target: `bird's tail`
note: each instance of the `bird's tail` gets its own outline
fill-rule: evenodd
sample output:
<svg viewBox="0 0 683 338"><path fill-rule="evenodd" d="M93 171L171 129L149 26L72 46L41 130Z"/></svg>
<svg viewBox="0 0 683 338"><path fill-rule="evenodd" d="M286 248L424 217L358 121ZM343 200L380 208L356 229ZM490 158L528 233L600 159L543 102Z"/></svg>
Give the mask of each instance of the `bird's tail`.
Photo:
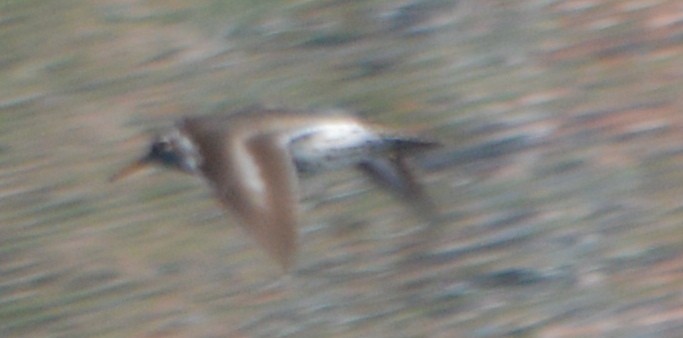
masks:
<svg viewBox="0 0 683 338"><path fill-rule="evenodd" d="M384 140L390 144L392 149L396 154L403 155L408 155L434 148L440 147L442 144L435 140L420 136L392 135L383 135Z"/></svg>

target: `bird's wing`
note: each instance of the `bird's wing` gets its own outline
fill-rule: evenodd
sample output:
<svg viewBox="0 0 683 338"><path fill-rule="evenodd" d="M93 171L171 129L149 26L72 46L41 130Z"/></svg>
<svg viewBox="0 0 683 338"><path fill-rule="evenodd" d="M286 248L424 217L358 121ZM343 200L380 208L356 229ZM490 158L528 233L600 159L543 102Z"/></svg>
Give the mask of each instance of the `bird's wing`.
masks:
<svg viewBox="0 0 683 338"><path fill-rule="evenodd" d="M417 181L404 156L392 156L388 158L378 158L370 159L360 163L358 167L362 172L381 187L385 189L414 206L418 212L424 215L428 215L432 214L434 207L433 203L430 198L426 195L422 186Z"/></svg>
<svg viewBox="0 0 683 338"><path fill-rule="evenodd" d="M298 197L296 172L288 151L284 147L284 140L276 134L246 136L242 138L228 138L224 132L201 132L201 126L191 120L186 120L185 127L197 142L204 159L202 166L203 173L213 186L220 201L237 215L246 231L287 271L292 263L296 252L297 233L296 226L298 216L297 207Z"/></svg>

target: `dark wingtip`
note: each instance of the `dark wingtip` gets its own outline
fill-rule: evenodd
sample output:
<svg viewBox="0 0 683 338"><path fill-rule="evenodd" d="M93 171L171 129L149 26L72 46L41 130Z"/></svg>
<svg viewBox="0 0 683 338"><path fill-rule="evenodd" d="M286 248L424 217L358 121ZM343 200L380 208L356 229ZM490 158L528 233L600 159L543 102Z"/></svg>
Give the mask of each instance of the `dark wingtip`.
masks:
<svg viewBox="0 0 683 338"><path fill-rule="evenodd" d="M418 182L405 157L399 156L391 158L380 158L369 160L359 164L357 168L366 175L373 181L381 187L390 192L413 207L423 218L430 219L437 213L437 208L434 202L425 191L423 186Z"/></svg>

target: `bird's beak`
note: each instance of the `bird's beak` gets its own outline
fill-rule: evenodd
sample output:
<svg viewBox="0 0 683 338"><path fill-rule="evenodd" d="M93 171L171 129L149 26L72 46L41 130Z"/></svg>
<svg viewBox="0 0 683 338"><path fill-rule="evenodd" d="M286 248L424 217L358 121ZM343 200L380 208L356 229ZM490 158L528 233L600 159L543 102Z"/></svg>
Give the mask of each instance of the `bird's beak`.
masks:
<svg viewBox="0 0 683 338"><path fill-rule="evenodd" d="M127 166L123 168L111 177L109 181L114 182L131 175L136 173L146 168L150 165L150 161L148 157L144 157L135 161Z"/></svg>

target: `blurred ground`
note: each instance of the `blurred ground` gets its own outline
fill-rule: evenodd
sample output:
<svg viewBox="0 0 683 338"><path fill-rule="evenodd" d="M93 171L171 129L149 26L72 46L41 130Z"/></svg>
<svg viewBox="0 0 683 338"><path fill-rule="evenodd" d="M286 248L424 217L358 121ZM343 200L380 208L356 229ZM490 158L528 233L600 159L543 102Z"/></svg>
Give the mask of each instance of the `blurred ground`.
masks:
<svg viewBox="0 0 683 338"><path fill-rule="evenodd" d="M0 4L0 335L6 337L683 337L683 137L680 132L683 121L683 4L675 0L527 0L317 1L3 0ZM179 116L234 109L257 102L299 108L342 107L387 125L423 130L443 140L448 147L418 159L427 186L439 205L442 223L435 233L419 233L423 221L351 173L331 174L306 182L299 262L293 276L283 276L222 212L200 180L164 171L111 185L106 178L144 149L148 132L168 125Z"/></svg>

